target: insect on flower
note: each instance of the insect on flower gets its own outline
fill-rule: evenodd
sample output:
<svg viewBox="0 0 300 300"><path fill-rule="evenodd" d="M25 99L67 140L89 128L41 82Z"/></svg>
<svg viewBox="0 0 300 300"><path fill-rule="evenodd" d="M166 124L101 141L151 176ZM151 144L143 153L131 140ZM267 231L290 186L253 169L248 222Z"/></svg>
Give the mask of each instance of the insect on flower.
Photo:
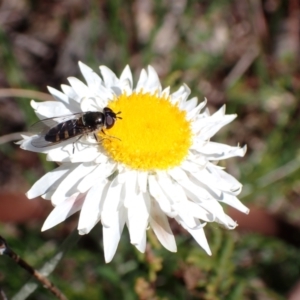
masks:
<svg viewBox="0 0 300 300"><path fill-rule="evenodd" d="M88 234L99 221L102 223L104 256L106 262L110 262L115 255L124 227L127 225L131 243L141 252L145 253L148 228L151 228L162 245L170 251L177 252L175 237L169 224L168 217L173 219L191 234L208 255L212 254L203 229L207 223L216 222L231 230L237 226L236 222L225 213L222 205L227 204L247 214L249 210L237 197L243 185L216 163L220 160L245 155L246 147L232 146L211 141L212 137L224 126L236 118L236 114L226 115L224 106L210 116L205 101L198 103L197 97L189 98L191 91L187 85L183 85L176 91L171 93L169 88L163 89L156 71L150 66L142 71L135 85L131 70L127 65L119 77L106 66L100 66L101 76L79 61L79 66L87 84L73 77L69 77L70 86L62 85L62 92L52 88L48 89L57 101L38 102L32 101L31 105L39 118L57 117L57 111L67 114L82 111L74 117L57 120L46 121L46 127L40 135L23 135L23 140L19 142L23 150L47 153L47 160L59 163L59 167L40 178L27 193L29 200L39 196L51 201L54 207L42 227L42 231L49 229L64 221L73 214L80 211L78 225L79 235ZM102 139L105 130L110 127L109 133L118 138L101 140L101 147L89 143L71 156L70 149L71 143L83 135L96 135ZM122 111L122 124L114 124L119 116L113 112ZM100 111L99 120L85 111ZM54 149L38 148L58 143ZM59 142L72 136L77 137L60 144ZM111 110L102 109L108 106Z"/></svg>
<svg viewBox="0 0 300 300"><path fill-rule="evenodd" d="M78 139L73 142L73 154L75 149L74 143L81 139L82 136L86 134L93 133L96 141L98 141L95 132L101 130L105 135L104 129L109 129L113 127L117 118L122 119L116 115L122 112L114 113L109 107L105 107L102 112L96 112L92 111L72 114L67 116L55 117L42 120L36 123L31 126L31 131L38 132L38 136L31 141L31 143L34 147L41 148L51 146L75 137L79 136Z"/></svg>

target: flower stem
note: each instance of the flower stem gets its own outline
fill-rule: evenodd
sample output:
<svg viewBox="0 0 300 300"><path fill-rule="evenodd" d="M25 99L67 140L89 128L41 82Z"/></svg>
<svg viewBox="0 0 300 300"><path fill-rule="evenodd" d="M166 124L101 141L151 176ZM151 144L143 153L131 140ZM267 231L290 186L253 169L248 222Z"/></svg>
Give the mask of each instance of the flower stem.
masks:
<svg viewBox="0 0 300 300"><path fill-rule="evenodd" d="M41 282L43 286L44 286L54 295L59 299L62 300L67 300L66 296L47 278L44 276L39 272L32 267L24 260L11 249L7 244L5 240L1 235L0 238L0 253L8 256L29 273L34 276L37 280Z"/></svg>

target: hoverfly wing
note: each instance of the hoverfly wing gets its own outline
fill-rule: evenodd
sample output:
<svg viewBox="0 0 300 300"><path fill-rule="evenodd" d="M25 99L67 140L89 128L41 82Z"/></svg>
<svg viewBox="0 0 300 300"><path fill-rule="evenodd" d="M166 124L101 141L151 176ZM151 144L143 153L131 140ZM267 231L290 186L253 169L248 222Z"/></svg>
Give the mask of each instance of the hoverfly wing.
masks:
<svg viewBox="0 0 300 300"><path fill-rule="evenodd" d="M54 142L46 141L45 139L45 135L38 135L38 136L32 139L31 142L32 146L36 147L37 148L42 148L51 146L59 143L59 140L58 142Z"/></svg>
<svg viewBox="0 0 300 300"><path fill-rule="evenodd" d="M51 146L59 143L64 140L56 140L56 136L60 134L65 128L65 122L68 122L68 130L76 127L77 120L84 114L82 113L76 113L74 114L57 117L45 119L37 122L30 127L30 131L37 134L37 136L31 140L31 144L35 147L40 148ZM52 130L56 128L57 126L57 130ZM46 138L47 135L47 140Z"/></svg>
<svg viewBox="0 0 300 300"><path fill-rule="evenodd" d="M56 117L44 119L37 122L30 126L29 131L33 133L37 133L37 134L47 131L56 126L60 123L62 123L68 120L74 119L78 119L85 113L76 113L72 114Z"/></svg>

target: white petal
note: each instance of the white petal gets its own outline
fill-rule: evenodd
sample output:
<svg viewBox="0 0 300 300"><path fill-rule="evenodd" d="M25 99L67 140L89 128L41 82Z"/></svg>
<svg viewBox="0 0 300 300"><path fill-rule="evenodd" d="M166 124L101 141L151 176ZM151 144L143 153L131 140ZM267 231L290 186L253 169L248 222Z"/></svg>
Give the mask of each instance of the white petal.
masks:
<svg viewBox="0 0 300 300"><path fill-rule="evenodd" d="M142 89L146 92L154 93L152 92L161 92L161 86L159 78L156 72L152 66L148 66L148 75L147 80L144 85Z"/></svg>
<svg viewBox="0 0 300 300"><path fill-rule="evenodd" d="M92 228L96 225L100 219L101 199L102 193L105 186L107 182L106 180L102 180L104 181L99 181L98 183L91 187L92 188L88 191L83 204L80 214L78 226L79 234L85 234L89 233Z"/></svg>
<svg viewBox="0 0 300 300"><path fill-rule="evenodd" d="M194 172L190 172L189 180L201 188L206 190L208 193L214 197L217 195L218 197L221 195L221 191L223 191L236 195L240 193L242 186L240 183L231 176L225 172L219 169L215 165L207 166L210 164L207 164L206 168L196 173Z"/></svg>
<svg viewBox="0 0 300 300"><path fill-rule="evenodd" d="M97 159L98 156L100 156L104 155L100 149L98 148L101 147L101 142L97 142L93 134L85 134L87 135L82 135L80 138L76 136L77 140L74 144L75 150L74 150L73 146L68 148L64 147L63 150L68 152L70 159L71 162L86 162L94 160L92 159ZM88 158L86 157L89 156Z"/></svg>
<svg viewBox="0 0 300 300"><path fill-rule="evenodd" d="M50 161L79 163L80 162L91 162L97 158L101 154L97 148L98 144L95 145L95 142L91 143L88 139L88 136L82 136L80 137L76 136L76 137L69 139L66 141L50 147L47 147L48 151L47 160Z"/></svg>
<svg viewBox="0 0 300 300"><path fill-rule="evenodd" d="M202 146L209 142L210 141L205 140L201 140L203 139L197 137L196 135L193 140L193 143L190 147L190 151L193 151L194 154L194 150L198 152L199 148L200 150ZM207 161L206 157L205 160Z"/></svg>
<svg viewBox="0 0 300 300"><path fill-rule="evenodd" d="M127 64L123 71L120 77L120 83L122 87L123 90L124 88L124 82L126 87L128 86L130 89L131 90L132 90L133 84L132 73L129 66Z"/></svg>
<svg viewBox="0 0 300 300"><path fill-rule="evenodd" d="M41 230L44 231L53 227L67 219L67 218L81 209L84 200L85 194L82 194L76 193L64 201L54 208L46 220Z"/></svg>
<svg viewBox="0 0 300 300"><path fill-rule="evenodd" d="M81 62L79 62L79 65L81 72L83 75L89 88L94 92L96 92L101 84L102 82L102 80L92 69Z"/></svg>
<svg viewBox="0 0 300 300"><path fill-rule="evenodd" d="M121 206L120 203L122 200L121 194L123 186L123 184L119 184L118 181L117 176L110 184L107 194L103 203L103 207L101 212L101 216L102 224L107 227L113 226L113 221L111 217L114 216L117 211Z"/></svg>
<svg viewBox="0 0 300 300"><path fill-rule="evenodd" d="M192 229L186 226L184 223L180 222L183 227L191 234L199 245L206 251L208 255L210 255L212 254L208 243L206 238L204 230L201 226L196 228L197 229ZM200 221L198 224L200 225Z"/></svg>
<svg viewBox="0 0 300 300"><path fill-rule="evenodd" d="M221 181L217 176L217 178L211 175L206 168L201 170L198 171L200 172L194 173L196 172L191 172L189 178L190 184L205 190L207 193L203 192L203 196L207 195L206 199L208 199L215 195L220 196L221 194L221 190L225 190L230 189L230 186L225 182L226 183L222 182ZM187 188L188 183L184 185Z"/></svg>
<svg viewBox="0 0 300 300"><path fill-rule="evenodd" d="M41 119L56 117L67 115L74 113L61 102L53 101L35 102L34 100L30 101L31 105L34 109L37 116Z"/></svg>
<svg viewBox="0 0 300 300"><path fill-rule="evenodd" d="M181 169L182 168L176 167L175 168L168 170L167 173L174 179L178 182L183 181L188 180L188 178L186 172Z"/></svg>
<svg viewBox="0 0 300 300"><path fill-rule="evenodd" d="M62 147L61 146L53 149L50 150L52 151L48 151L46 158L47 161L62 162L70 162L70 156L68 152L66 151L62 151Z"/></svg>
<svg viewBox="0 0 300 300"><path fill-rule="evenodd" d="M78 184L81 180L83 178L93 170L96 166L95 164L83 163L82 163L70 173L69 173L67 177L62 180L54 193L51 198L53 204L56 205L61 202L65 199L71 196L71 194L72 194L77 191L77 186Z"/></svg>
<svg viewBox="0 0 300 300"><path fill-rule="evenodd" d="M149 185L149 190L151 195L156 199L160 206L162 210L166 213L171 213L171 207L170 202L160 187L154 175L149 175L148 179Z"/></svg>
<svg viewBox="0 0 300 300"><path fill-rule="evenodd" d="M215 221L223 225L228 229L231 230L236 228L237 224L232 218L225 214L225 216L223 220L220 220L219 218L215 219L217 220Z"/></svg>
<svg viewBox="0 0 300 300"><path fill-rule="evenodd" d="M228 145L212 142L206 142L202 147L197 149L198 152L204 155L210 160L220 160L225 159L236 156L240 156L242 157L245 155L247 148L246 146L242 147L232 147Z"/></svg>
<svg viewBox="0 0 300 300"><path fill-rule="evenodd" d="M157 175L158 179L157 181L158 183L161 188L171 201L173 203L178 203L187 200L186 196L184 192L176 182L172 182L172 181L169 175L168 175L164 172L158 172Z"/></svg>
<svg viewBox="0 0 300 300"><path fill-rule="evenodd" d="M137 177L139 190L140 192L144 192L144 194L147 190L148 176L148 172L139 171Z"/></svg>
<svg viewBox="0 0 300 300"><path fill-rule="evenodd" d="M115 253L117 249L118 244L120 240L121 236L124 226L126 218L126 210L123 206L120 210L111 215L111 223L112 225L108 227L104 226L103 227L103 240L104 250L105 262L108 263L112 260Z"/></svg>
<svg viewBox="0 0 300 300"><path fill-rule="evenodd" d="M198 228L198 225L195 218L189 214L187 214L183 212L179 212L178 215L181 219L184 224L189 228L194 229ZM201 225L203 226L206 224Z"/></svg>
<svg viewBox="0 0 300 300"><path fill-rule="evenodd" d="M130 81L127 79L122 82L120 82L121 88L121 89L117 95L118 97L121 94L126 94L127 96L131 95L133 91L132 90Z"/></svg>
<svg viewBox="0 0 300 300"><path fill-rule="evenodd" d="M100 66L100 70L102 75L105 86L110 88L113 87L120 86L119 81L119 80L115 74L115 73L105 66Z"/></svg>
<svg viewBox="0 0 300 300"><path fill-rule="evenodd" d="M170 87L166 87L161 93L161 97L168 98L170 94Z"/></svg>
<svg viewBox="0 0 300 300"><path fill-rule="evenodd" d="M76 167L76 165L72 166L69 164L64 164L52 171L46 174L36 182L26 194L29 199L31 199L39 196L46 193L49 188L53 186L58 186L58 185L63 178L65 178L65 175L69 172L74 168Z"/></svg>
<svg viewBox="0 0 300 300"><path fill-rule="evenodd" d="M225 116L226 109L226 105L223 105L219 110L215 112L212 116L216 118L223 118L221 117Z"/></svg>
<svg viewBox="0 0 300 300"><path fill-rule="evenodd" d="M207 102L206 97L205 100L199 104L199 105L188 112L187 115L186 119L189 120L191 120L197 116L202 109L206 106Z"/></svg>
<svg viewBox="0 0 300 300"><path fill-rule="evenodd" d="M147 80L148 74L147 76L147 72L143 69L142 68L141 73L139 79L136 86L136 92L142 92L140 91L144 90L144 86Z"/></svg>
<svg viewBox="0 0 300 300"><path fill-rule="evenodd" d="M172 207L180 213L180 212L190 216L194 218L200 219L206 222L211 222L215 221L215 216L211 213L206 210L200 206L200 205L188 200L187 201L183 201L179 203L174 204ZM192 225L191 228L193 227Z"/></svg>
<svg viewBox="0 0 300 300"><path fill-rule="evenodd" d="M96 92L98 96L95 99L95 100L97 103L99 108L101 108L106 107L109 100L111 100L110 101L114 99L115 95L112 89L110 88L108 88L102 85L101 84L98 88L98 89Z"/></svg>
<svg viewBox="0 0 300 300"><path fill-rule="evenodd" d="M228 227L228 217L225 213L222 206L221 206L219 202L211 200L209 201L210 200L202 202L200 204L203 208L211 213L215 219L216 220Z"/></svg>
<svg viewBox="0 0 300 300"><path fill-rule="evenodd" d="M156 235L158 239L165 248L172 252L176 252L177 250L176 242L173 234L170 227L168 220L166 216L161 209L156 201L153 199L151 202L151 210L149 222L151 227Z"/></svg>
<svg viewBox="0 0 300 300"><path fill-rule="evenodd" d="M99 153L99 156L96 158L95 163L98 164L106 163L108 161L108 157L103 153Z"/></svg>
<svg viewBox="0 0 300 300"><path fill-rule="evenodd" d="M144 231L143 235L139 242L134 244L135 247L142 253L144 253L146 248L146 231Z"/></svg>
<svg viewBox="0 0 300 300"><path fill-rule="evenodd" d="M24 133L20 133L21 138L23 138L23 140L20 140L16 142L14 143L18 145L23 145L21 144L32 137L32 134L28 132Z"/></svg>
<svg viewBox="0 0 300 300"><path fill-rule="evenodd" d="M98 97L94 97L90 96L91 97L82 97L80 105L81 110L85 112L90 111L97 111L102 110L103 106L100 106L99 108L99 102L101 105L103 101L102 99Z"/></svg>
<svg viewBox="0 0 300 300"><path fill-rule="evenodd" d="M199 134L198 138L200 138L203 140L207 140L209 139L224 126L229 123L236 118L236 115L228 115L224 116L221 118L215 118L214 115L213 116L196 121L193 125L193 132L199 132Z"/></svg>
<svg viewBox="0 0 300 300"><path fill-rule="evenodd" d="M143 244L143 241L148 223L149 218L149 214L150 208L149 210L150 202L149 196L146 192L145 194L140 193L131 200L131 204L128 208L128 217L127 215L128 222L128 226L130 235L130 239L131 243L138 247L141 252L140 248Z"/></svg>
<svg viewBox="0 0 300 300"><path fill-rule="evenodd" d="M212 198L212 196L207 189L203 188L203 183L201 187L201 182L198 182L188 177L184 171L179 168L174 168L176 169L169 170L168 172L178 183L180 185L185 189L185 191L189 198L196 202L197 201L202 201L207 200ZM215 189L214 193L222 194L221 193L221 192Z"/></svg>
<svg viewBox="0 0 300 300"><path fill-rule="evenodd" d="M132 200L136 197L138 193L137 186L137 171L129 171L127 172L126 172L125 191L124 207L125 206L127 209L131 204L132 206Z"/></svg>
<svg viewBox="0 0 300 300"><path fill-rule="evenodd" d="M187 101L183 103L182 102L181 108L182 110L186 110L188 112L193 110L196 106L198 102L198 98L196 97L194 97L192 98Z"/></svg>
<svg viewBox="0 0 300 300"><path fill-rule="evenodd" d="M218 186L219 189L224 191L227 192L237 195L241 192L242 186L242 184L231 175L226 172L219 167L211 163L207 163L207 169L210 174L215 177L215 181Z"/></svg>
<svg viewBox="0 0 300 300"><path fill-rule="evenodd" d="M91 186L95 184L96 181L100 181L110 176L114 171L116 166L115 164L108 163L104 163L99 165L95 165L95 169L92 171L82 179L80 183L78 185L76 189L82 193L88 190Z"/></svg>
<svg viewBox="0 0 300 300"><path fill-rule="evenodd" d="M80 150L77 148L80 148L80 144L82 144L79 140L75 145L75 149L74 154L72 150L72 153L69 158L72 163L83 162L91 162L96 160L101 154L97 148L97 145L92 144L84 149Z"/></svg>
<svg viewBox="0 0 300 300"><path fill-rule="evenodd" d="M81 102L84 97L93 96L93 94L91 90L81 81L78 79L74 77L70 77L68 78L67 78L71 86L75 92L80 98L80 100Z"/></svg>
<svg viewBox="0 0 300 300"><path fill-rule="evenodd" d="M230 194L223 192L220 198L217 198L217 200L231 206L240 211L247 214L249 213L249 209L243 204L242 203L238 198Z"/></svg>
<svg viewBox="0 0 300 300"><path fill-rule="evenodd" d="M207 159L204 158L204 156L200 157L198 157L197 160L187 160L183 161L180 167L180 168L189 173L197 173L203 170L206 166L208 162ZM198 163L198 164L196 163L197 161Z"/></svg>
<svg viewBox="0 0 300 300"><path fill-rule="evenodd" d="M76 92L75 92L73 88L67 85L63 84L61 86L62 91L67 95L70 100L74 100L72 102L73 106L76 102L77 104L77 106L79 102L80 104L81 98ZM76 111L79 112L81 111Z"/></svg>
<svg viewBox="0 0 300 300"><path fill-rule="evenodd" d="M48 86L47 87L48 90L54 98L58 101L64 103L66 106L69 105L69 98L63 93L58 90Z"/></svg>
<svg viewBox="0 0 300 300"><path fill-rule="evenodd" d="M180 104L185 102L190 94L191 91L189 87L185 84L181 86L175 93L171 94L171 100L170 98L171 103L175 105L176 104L180 105Z"/></svg>

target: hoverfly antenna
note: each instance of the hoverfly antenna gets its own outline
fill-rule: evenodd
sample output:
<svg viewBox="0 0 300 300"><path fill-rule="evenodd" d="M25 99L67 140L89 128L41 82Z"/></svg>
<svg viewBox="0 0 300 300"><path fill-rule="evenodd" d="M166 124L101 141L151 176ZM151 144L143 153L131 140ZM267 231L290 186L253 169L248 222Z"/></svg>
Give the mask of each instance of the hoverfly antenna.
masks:
<svg viewBox="0 0 300 300"><path fill-rule="evenodd" d="M116 112L116 115L121 114L121 112L120 110L117 114ZM122 119L122 117L117 116L118 119Z"/></svg>

